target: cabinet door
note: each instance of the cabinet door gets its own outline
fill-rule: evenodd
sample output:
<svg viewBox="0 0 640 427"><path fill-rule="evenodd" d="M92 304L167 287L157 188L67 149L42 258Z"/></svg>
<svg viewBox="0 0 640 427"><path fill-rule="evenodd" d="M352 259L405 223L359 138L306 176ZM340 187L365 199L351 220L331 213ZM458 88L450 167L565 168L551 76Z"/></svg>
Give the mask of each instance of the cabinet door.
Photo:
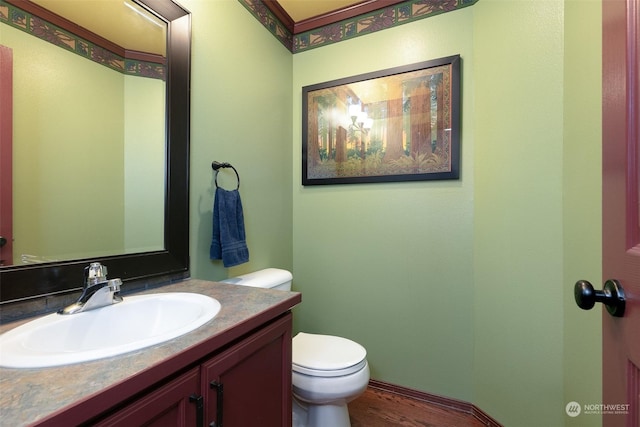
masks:
<svg viewBox="0 0 640 427"><path fill-rule="evenodd" d="M205 397L205 425L220 427L291 427L291 313L288 314L202 365L202 393Z"/></svg>
<svg viewBox="0 0 640 427"><path fill-rule="evenodd" d="M168 427L191 427L202 424L202 407L197 405L202 405L202 397L198 395L200 388L200 368L195 368L153 391L146 396L118 411L99 422L91 425L100 426L120 426L124 427L139 426Z"/></svg>

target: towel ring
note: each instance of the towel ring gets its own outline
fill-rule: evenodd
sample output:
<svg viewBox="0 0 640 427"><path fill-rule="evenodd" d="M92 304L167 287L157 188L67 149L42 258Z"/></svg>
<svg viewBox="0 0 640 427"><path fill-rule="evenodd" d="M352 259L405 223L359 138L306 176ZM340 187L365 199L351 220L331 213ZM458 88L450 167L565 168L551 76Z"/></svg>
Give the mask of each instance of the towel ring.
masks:
<svg viewBox="0 0 640 427"><path fill-rule="evenodd" d="M240 180L239 175L236 169L230 164L226 162L222 163L215 161L213 162L212 163L212 168L215 172L215 177L214 181L215 181L216 188L219 188L217 181L217 178L219 169L224 168L231 168L235 172L237 179L237 185L236 190L238 190L240 185Z"/></svg>

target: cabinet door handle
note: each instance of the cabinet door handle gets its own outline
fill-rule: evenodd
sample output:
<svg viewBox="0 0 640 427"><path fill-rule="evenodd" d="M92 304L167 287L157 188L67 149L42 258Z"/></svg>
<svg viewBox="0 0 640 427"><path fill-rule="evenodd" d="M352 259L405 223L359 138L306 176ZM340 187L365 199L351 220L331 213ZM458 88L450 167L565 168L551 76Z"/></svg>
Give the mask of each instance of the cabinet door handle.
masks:
<svg viewBox="0 0 640 427"><path fill-rule="evenodd" d="M210 386L213 390L215 387L217 396L216 405L216 421L210 423L210 427L223 427L223 384L216 381L211 381Z"/></svg>
<svg viewBox="0 0 640 427"><path fill-rule="evenodd" d="M196 427L204 427L204 411L203 396L195 395L197 394L192 394L189 398L189 402L195 402L196 406Z"/></svg>

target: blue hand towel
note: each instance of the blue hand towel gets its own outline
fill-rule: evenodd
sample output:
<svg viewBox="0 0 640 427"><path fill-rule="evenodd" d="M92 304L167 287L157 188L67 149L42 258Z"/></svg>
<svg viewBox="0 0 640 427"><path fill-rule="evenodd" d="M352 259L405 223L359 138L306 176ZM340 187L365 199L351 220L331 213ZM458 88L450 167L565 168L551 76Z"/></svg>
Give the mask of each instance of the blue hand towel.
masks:
<svg viewBox="0 0 640 427"><path fill-rule="evenodd" d="M213 209L213 235L210 250L210 259L222 259L224 267L232 267L249 261L249 252L246 244L246 240L242 205L238 189L229 191L218 187L215 193L215 197Z"/></svg>

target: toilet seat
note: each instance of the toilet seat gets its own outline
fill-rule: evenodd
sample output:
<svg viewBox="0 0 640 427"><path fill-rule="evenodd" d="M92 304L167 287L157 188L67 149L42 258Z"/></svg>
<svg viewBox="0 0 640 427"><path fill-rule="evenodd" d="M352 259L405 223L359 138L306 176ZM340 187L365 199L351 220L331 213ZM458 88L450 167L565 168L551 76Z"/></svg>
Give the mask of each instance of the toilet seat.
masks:
<svg viewBox="0 0 640 427"><path fill-rule="evenodd" d="M317 377L335 377L349 375L363 369L366 365L366 351L363 346L346 338L334 336L303 333L296 334L292 341L292 368L294 372Z"/></svg>

